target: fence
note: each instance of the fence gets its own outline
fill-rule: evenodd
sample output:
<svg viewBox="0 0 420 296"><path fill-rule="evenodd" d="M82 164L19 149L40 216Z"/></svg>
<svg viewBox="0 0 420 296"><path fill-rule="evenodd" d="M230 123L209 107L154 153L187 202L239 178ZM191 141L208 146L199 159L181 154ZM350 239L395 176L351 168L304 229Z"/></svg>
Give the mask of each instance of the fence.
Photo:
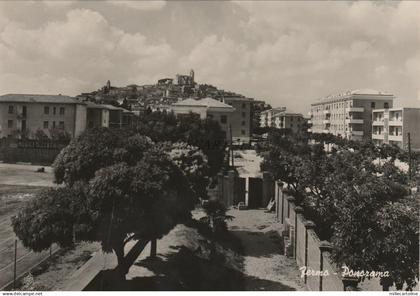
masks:
<svg viewBox="0 0 420 296"><path fill-rule="evenodd" d="M315 224L311 221L305 219L302 208L295 205L293 197L287 195L283 190L282 183L275 182L276 218L283 225L284 253L288 256L295 258L299 268L306 267L306 272L304 278L304 282L309 290L314 291L340 291L353 290L357 287L358 279L352 278L342 277L341 271L331 259L331 247L328 242L320 240L314 230ZM307 275L308 271L313 271L317 274Z"/></svg>
<svg viewBox="0 0 420 296"><path fill-rule="evenodd" d="M4 138L0 140L0 161L6 162L8 163L25 162L42 165L50 165L54 160L59 153L67 144L56 141L48 140L13 139L15 138Z"/></svg>
<svg viewBox="0 0 420 296"><path fill-rule="evenodd" d="M0 250L0 256L7 258L0 264L0 290L11 290L17 288L20 282L28 273L36 271L40 266L50 259L52 255L56 254L61 249L56 245L51 246L49 250L38 252L33 252L24 248L21 243L14 239L12 240L2 241L2 245L7 245Z"/></svg>

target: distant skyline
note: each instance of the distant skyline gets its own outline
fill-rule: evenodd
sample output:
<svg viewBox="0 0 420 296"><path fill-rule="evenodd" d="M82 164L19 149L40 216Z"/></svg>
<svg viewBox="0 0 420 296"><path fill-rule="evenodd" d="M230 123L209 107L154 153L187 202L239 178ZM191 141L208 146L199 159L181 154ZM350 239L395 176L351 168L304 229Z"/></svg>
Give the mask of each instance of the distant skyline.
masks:
<svg viewBox="0 0 420 296"><path fill-rule="evenodd" d="M420 107L420 2L413 1L399 2L264 1L94 1L2 1L0 5L0 94L13 93L35 93L75 95L99 89L109 80L116 86L156 83L159 78L173 77L178 73L187 73L194 68L197 83L207 83L257 99L263 99L274 107L284 106L296 111L306 113L312 103L321 97L354 89L373 89L394 94L397 98L396 106Z"/></svg>

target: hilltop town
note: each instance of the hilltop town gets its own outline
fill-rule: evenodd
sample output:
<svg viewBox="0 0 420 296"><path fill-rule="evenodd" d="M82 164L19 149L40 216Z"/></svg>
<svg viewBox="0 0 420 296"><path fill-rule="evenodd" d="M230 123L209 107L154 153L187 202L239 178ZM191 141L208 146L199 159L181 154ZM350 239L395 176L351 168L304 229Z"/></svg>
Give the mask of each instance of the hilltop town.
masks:
<svg viewBox="0 0 420 296"><path fill-rule="evenodd" d="M176 74L175 78L162 78L157 81L156 84L142 85L133 84L122 87L113 86L109 80L101 89L87 93L83 93L77 96L82 101L89 101L121 105L133 111L140 113L149 108L154 111L164 109L173 104L184 99L192 97L198 99L207 97L219 100L225 97L243 97L242 95L229 91L223 90L209 84L200 84L195 81L195 75L194 70L191 70L189 75Z"/></svg>

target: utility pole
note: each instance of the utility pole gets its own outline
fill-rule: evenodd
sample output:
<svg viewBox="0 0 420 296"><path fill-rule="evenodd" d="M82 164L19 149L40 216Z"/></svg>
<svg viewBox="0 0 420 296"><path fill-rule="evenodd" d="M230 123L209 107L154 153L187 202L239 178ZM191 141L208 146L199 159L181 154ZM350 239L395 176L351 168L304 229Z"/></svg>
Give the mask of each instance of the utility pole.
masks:
<svg viewBox="0 0 420 296"><path fill-rule="evenodd" d="M17 271L16 267L17 263L17 239L15 239L14 248L14 269L13 286L13 290L17 289L16 288L16 279Z"/></svg>
<svg viewBox="0 0 420 296"><path fill-rule="evenodd" d="M231 153L232 167L234 167L234 160L233 145L233 140L232 129L231 124L229 124L230 138L230 149Z"/></svg>
<svg viewBox="0 0 420 296"><path fill-rule="evenodd" d="M411 155L411 137L410 132L407 133L408 141L408 157L409 165L408 163L409 167L409 179L411 182L412 176L412 172Z"/></svg>

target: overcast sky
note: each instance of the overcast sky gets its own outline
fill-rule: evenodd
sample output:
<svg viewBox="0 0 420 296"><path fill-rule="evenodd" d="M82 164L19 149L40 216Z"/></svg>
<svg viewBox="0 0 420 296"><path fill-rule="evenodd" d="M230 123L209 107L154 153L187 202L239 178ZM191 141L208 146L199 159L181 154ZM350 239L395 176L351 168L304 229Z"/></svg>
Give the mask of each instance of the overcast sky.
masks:
<svg viewBox="0 0 420 296"><path fill-rule="evenodd" d="M232 90L248 96L263 99L275 106L286 106L292 110L307 112L312 101L320 97L352 89L370 88L395 93L398 105L420 107L420 2L314 2L246 1L230 2L224 1L168 2L160 1L146 2L124 1L60 2L2 1L0 5L0 93L59 93L73 95L98 89L110 78L112 85L144 84L155 83L158 78L172 77L177 73L188 73L193 67L198 83L210 83L227 90Z"/></svg>

